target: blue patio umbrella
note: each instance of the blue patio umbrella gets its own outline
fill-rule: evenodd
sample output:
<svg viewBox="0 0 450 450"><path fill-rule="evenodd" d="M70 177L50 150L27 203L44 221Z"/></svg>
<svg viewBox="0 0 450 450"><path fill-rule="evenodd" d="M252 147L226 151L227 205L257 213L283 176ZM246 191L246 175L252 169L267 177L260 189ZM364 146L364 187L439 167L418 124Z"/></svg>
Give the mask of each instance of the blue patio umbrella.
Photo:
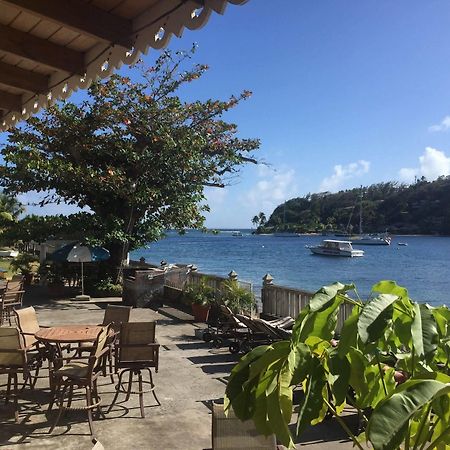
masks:
<svg viewBox="0 0 450 450"><path fill-rule="evenodd" d="M106 260L110 258L110 254L108 250L102 247L85 245L78 242L74 242L58 249L49 256L53 261L70 262L81 262L81 273L82 297L84 297L84 273L83 264L87 262L94 262Z"/></svg>

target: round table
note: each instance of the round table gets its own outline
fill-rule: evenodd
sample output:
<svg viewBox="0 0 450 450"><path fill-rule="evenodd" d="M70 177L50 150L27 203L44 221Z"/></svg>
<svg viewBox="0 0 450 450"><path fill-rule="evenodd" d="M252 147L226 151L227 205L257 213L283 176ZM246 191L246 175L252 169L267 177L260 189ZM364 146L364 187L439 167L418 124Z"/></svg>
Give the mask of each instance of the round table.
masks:
<svg viewBox="0 0 450 450"><path fill-rule="evenodd" d="M49 377L50 389L53 390L54 381L52 376L52 372L54 369L56 360L63 357L63 352L62 344L73 344L89 342L94 342L102 329L102 327L98 325L64 325L47 328L43 328L35 333L35 338L46 346L47 350L47 356L49 364ZM60 367L59 364L56 368Z"/></svg>
<svg viewBox="0 0 450 450"><path fill-rule="evenodd" d="M103 327L96 325L65 325L63 326L57 326L49 328L42 328L35 334L35 338L40 341L46 343L60 344L65 343L73 343L94 342Z"/></svg>

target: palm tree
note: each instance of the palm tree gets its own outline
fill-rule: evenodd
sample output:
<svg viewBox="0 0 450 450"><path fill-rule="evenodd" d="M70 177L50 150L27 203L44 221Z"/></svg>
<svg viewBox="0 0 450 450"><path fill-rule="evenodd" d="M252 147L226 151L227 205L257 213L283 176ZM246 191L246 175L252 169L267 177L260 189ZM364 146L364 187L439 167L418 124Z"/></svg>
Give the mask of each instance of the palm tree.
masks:
<svg viewBox="0 0 450 450"><path fill-rule="evenodd" d="M258 227L260 220L258 216L256 214L252 219L251 221L254 226L257 227Z"/></svg>
<svg viewBox="0 0 450 450"><path fill-rule="evenodd" d="M264 212L260 212L258 216L259 218L259 223L262 227L263 226L266 224L267 220L265 215Z"/></svg>

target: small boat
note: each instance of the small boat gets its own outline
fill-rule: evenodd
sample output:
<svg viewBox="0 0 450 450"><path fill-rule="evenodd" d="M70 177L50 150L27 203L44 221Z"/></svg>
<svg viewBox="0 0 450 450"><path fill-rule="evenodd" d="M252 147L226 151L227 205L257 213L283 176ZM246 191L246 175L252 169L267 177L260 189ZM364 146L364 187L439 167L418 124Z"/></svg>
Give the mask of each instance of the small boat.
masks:
<svg viewBox="0 0 450 450"><path fill-rule="evenodd" d="M351 238L351 242L355 245L391 245L391 237L386 234L370 234L368 235L362 235Z"/></svg>
<svg viewBox="0 0 450 450"><path fill-rule="evenodd" d="M396 245L401 246L408 246L408 243L402 242L398 242L398 244Z"/></svg>
<svg viewBox="0 0 450 450"><path fill-rule="evenodd" d="M365 255L363 250L357 250L353 249L351 241L329 240L323 240L321 244L316 246L312 246L308 247L314 255L315 254L329 256L361 257Z"/></svg>
<svg viewBox="0 0 450 450"><path fill-rule="evenodd" d="M232 231L232 236L238 237L242 237L243 236L242 232L238 231Z"/></svg>

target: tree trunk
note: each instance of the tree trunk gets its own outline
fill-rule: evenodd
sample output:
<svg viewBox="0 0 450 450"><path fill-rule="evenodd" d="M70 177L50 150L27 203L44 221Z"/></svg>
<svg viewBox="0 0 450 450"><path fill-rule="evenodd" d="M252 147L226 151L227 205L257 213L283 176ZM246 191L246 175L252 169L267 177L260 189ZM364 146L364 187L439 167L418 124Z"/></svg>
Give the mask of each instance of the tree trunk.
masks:
<svg viewBox="0 0 450 450"><path fill-rule="evenodd" d="M102 263L99 275L100 279L110 278L116 283L120 283L122 279L122 269L126 262L127 255L129 247L128 243L124 245L124 244L118 242L116 243L112 243L106 246L110 253L110 258Z"/></svg>

